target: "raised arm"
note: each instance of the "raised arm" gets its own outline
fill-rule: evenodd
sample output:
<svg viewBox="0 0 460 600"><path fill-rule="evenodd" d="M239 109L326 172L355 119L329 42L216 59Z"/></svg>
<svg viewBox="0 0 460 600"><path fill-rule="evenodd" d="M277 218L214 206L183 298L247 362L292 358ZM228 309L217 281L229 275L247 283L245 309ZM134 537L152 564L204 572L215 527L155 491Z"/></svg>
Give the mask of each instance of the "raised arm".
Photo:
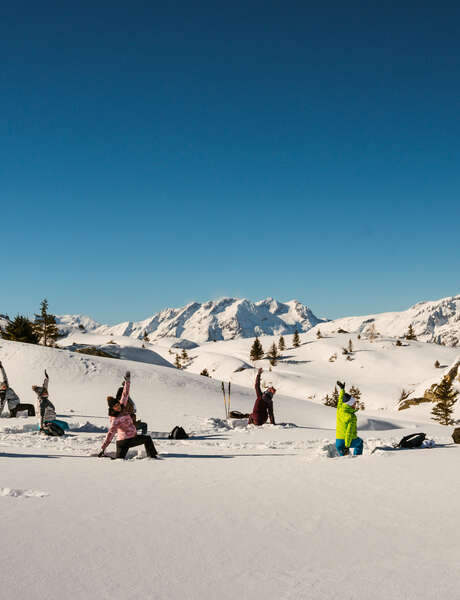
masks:
<svg viewBox="0 0 460 600"><path fill-rule="evenodd" d="M9 385L7 375L1 362L0 363L0 367L3 378L3 383L5 383L8 389Z"/></svg>
<svg viewBox="0 0 460 600"><path fill-rule="evenodd" d="M47 373L46 368L44 372L45 373L45 377L43 382L43 386L42 387L47 391L48 391L49 377Z"/></svg>
<svg viewBox="0 0 460 600"><path fill-rule="evenodd" d="M261 388L260 385L260 381L262 372L262 368L261 367L258 371L256 378L255 384L255 388L257 396L257 398L261 398L262 394Z"/></svg>
<svg viewBox="0 0 460 600"><path fill-rule="evenodd" d="M124 385L120 403L123 407L126 407L129 396L130 384L130 371L127 371L124 378Z"/></svg>

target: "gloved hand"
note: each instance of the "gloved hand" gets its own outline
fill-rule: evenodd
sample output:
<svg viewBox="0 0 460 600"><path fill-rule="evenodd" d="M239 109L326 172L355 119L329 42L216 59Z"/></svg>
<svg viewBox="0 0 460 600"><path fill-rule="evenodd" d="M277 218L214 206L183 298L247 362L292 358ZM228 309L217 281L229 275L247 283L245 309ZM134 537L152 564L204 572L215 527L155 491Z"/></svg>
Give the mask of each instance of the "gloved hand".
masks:
<svg viewBox="0 0 460 600"><path fill-rule="evenodd" d="M104 457L105 455L105 451L103 450L101 450L98 455L98 457Z"/></svg>
<svg viewBox="0 0 460 600"><path fill-rule="evenodd" d="M124 378L125 381L130 381L130 371L126 371Z"/></svg>
<svg viewBox="0 0 460 600"><path fill-rule="evenodd" d="M345 382L342 382L338 381L336 382L338 387L342 389L346 388L345 387Z"/></svg>
<svg viewBox="0 0 460 600"><path fill-rule="evenodd" d="M49 378L47 373L46 369L44 371L46 379L47 378Z"/></svg>

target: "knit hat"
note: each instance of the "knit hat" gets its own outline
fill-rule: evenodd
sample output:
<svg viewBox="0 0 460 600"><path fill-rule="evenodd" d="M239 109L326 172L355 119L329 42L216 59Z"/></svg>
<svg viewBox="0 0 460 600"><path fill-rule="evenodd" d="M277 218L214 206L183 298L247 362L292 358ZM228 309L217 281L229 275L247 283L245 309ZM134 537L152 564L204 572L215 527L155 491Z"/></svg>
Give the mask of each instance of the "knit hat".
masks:
<svg viewBox="0 0 460 600"><path fill-rule="evenodd" d="M350 396L350 399L346 402L345 402L348 406L352 407L357 403L357 399L353 397Z"/></svg>

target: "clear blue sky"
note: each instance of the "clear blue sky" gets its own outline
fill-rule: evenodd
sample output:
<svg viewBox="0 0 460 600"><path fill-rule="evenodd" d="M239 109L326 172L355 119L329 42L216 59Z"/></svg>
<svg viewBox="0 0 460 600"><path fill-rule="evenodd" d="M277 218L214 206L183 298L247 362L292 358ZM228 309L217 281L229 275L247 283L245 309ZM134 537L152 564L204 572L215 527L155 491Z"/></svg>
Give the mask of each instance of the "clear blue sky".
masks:
<svg viewBox="0 0 460 600"><path fill-rule="evenodd" d="M0 25L0 201L2 290L0 312L32 315L46 296L54 313L86 313L105 323L144 318L163 308L225 296L296 298L308 304L316 314L332 317L403 309L420 300L439 298L460 293L460 6L458 2L344 2L272 1L54 2L42 1L3 4Z"/></svg>

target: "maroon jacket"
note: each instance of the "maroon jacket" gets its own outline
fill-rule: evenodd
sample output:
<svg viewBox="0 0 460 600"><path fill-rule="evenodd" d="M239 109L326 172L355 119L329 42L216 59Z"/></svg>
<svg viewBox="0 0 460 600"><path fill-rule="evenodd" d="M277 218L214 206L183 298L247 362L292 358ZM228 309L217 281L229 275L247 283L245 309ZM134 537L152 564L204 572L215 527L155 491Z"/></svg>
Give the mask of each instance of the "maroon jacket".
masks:
<svg viewBox="0 0 460 600"><path fill-rule="evenodd" d="M270 419L270 423L274 425L275 421L273 410L273 402L271 394L265 393L263 395L260 387L260 381L261 373L258 373L256 378L255 387L257 398L253 408L253 410L249 418L249 422L259 426L267 422L268 417Z"/></svg>

